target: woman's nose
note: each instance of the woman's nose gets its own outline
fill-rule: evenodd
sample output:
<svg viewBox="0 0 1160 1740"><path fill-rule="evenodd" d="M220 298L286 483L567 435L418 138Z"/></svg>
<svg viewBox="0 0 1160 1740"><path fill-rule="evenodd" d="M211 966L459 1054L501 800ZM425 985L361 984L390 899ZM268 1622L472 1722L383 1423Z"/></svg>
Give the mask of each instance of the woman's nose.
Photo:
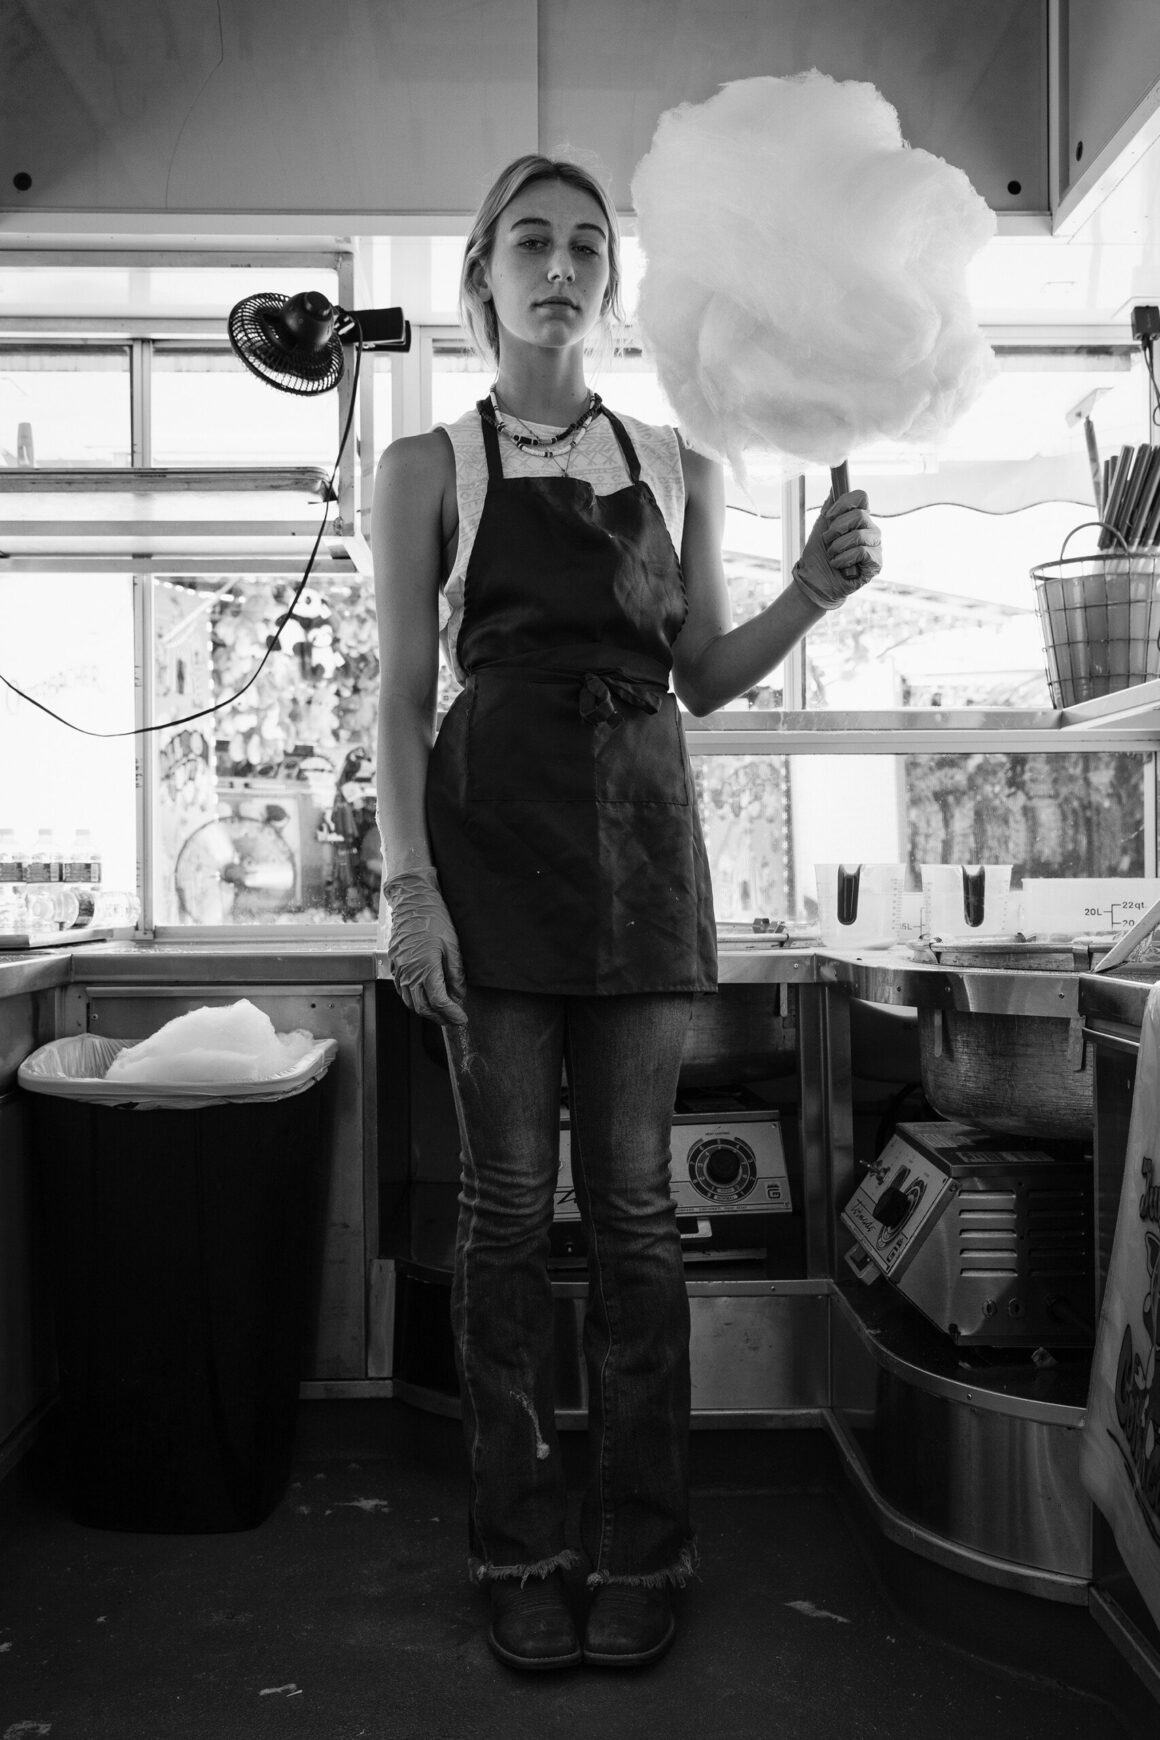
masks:
<svg viewBox="0 0 1160 1740"><path fill-rule="evenodd" d="M569 253L564 248L554 250L549 260L548 275L550 279L558 281L571 280L574 276L573 264Z"/></svg>

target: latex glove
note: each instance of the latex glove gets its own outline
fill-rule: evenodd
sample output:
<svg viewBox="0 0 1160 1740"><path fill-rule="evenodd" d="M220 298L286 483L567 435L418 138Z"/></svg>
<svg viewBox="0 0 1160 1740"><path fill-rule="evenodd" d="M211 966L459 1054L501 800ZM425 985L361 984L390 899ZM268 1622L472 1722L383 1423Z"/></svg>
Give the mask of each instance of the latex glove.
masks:
<svg viewBox="0 0 1160 1740"><path fill-rule="evenodd" d="M801 556L794 565L793 579L813 604L827 611L839 608L849 597L881 571L881 533L867 511L868 497L864 491L856 490L845 494L834 500L831 494L814 524Z"/></svg>
<svg viewBox="0 0 1160 1740"><path fill-rule="evenodd" d="M386 882L383 893L391 914L386 950L393 981L404 1003L416 1013L444 1025L462 1025L468 1021L462 1002L466 988L458 940L449 914L439 890L437 874L433 867L400 873Z"/></svg>

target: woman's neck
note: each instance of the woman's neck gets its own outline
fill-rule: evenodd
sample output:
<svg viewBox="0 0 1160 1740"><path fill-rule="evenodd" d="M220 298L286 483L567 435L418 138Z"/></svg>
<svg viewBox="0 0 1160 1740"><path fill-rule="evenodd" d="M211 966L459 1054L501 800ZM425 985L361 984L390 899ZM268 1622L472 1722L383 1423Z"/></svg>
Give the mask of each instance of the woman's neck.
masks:
<svg viewBox="0 0 1160 1740"><path fill-rule="evenodd" d="M505 356L501 358L494 389L501 409L524 421L552 426L565 427L584 411L589 398L589 389L584 379L580 358L560 356L558 366L552 366L554 359L541 354L534 359L535 366L522 365L520 360L511 361Z"/></svg>

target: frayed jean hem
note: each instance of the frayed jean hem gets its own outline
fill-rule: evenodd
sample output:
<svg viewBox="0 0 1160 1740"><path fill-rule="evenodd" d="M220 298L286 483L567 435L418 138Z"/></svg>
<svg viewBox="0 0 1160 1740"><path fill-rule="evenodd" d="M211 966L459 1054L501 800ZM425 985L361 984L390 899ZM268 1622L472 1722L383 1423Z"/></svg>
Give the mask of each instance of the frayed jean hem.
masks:
<svg viewBox="0 0 1160 1740"><path fill-rule="evenodd" d="M592 1589L610 1585L655 1588L669 1587L684 1588L689 1581L696 1576L699 1564L699 1554L695 1541L690 1541L682 1550L674 1566L655 1572L640 1574L615 1574L604 1571L595 1571L587 1577L587 1586Z"/></svg>
<svg viewBox="0 0 1160 1740"><path fill-rule="evenodd" d="M570 1549L566 1549L557 1554L530 1564L495 1565L475 1557L468 1558L469 1580L478 1587L493 1582L518 1579L523 1587L530 1578L543 1579L558 1571L570 1570L580 1562L579 1554Z"/></svg>

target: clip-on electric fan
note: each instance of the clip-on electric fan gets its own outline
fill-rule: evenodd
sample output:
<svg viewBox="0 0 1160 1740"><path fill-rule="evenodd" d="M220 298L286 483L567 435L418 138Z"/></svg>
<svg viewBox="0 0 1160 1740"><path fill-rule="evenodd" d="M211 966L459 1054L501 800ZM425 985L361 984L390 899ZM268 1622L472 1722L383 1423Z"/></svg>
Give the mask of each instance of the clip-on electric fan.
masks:
<svg viewBox="0 0 1160 1740"><path fill-rule="evenodd" d="M140 736L173 728L213 714L237 700L257 679L306 585L324 534L329 503L335 499L333 486L353 421L362 350L409 352L412 330L400 307L347 311L333 304L319 292L307 291L288 298L273 292L258 292L237 303L228 317L228 335L234 353L254 375L278 389L299 395L317 394L337 387L344 371L343 344L352 343L356 348L353 386L334 466L323 492L325 510L304 573L255 670L238 691L211 706L171 720L123 731L94 731L75 724L0 675L3 686L70 729L101 739Z"/></svg>
<svg viewBox="0 0 1160 1740"><path fill-rule="evenodd" d="M400 307L349 312L330 303L320 292L306 291L289 298L273 292L257 292L237 304L229 314L228 331L231 347L249 370L272 386L296 394L317 394L337 386L344 372L343 343L353 343L361 350L410 351L411 329Z"/></svg>
<svg viewBox="0 0 1160 1740"><path fill-rule="evenodd" d="M253 684L271 654L307 583L322 540L330 502L335 500L334 484L354 419L362 350L409 352L412 330L400 307L347 311L329 302L319 291L306 291L288 298L275 292L257 292L235 305L228 318L228 334L232 349L249 371L271 386L298 395L313 395L336 388L344 373L343 344L355 345L355 363L351 394L333 468L323 491L324 511L304 572L254 672L240 690L206 712L232 703Z"/></svg>

